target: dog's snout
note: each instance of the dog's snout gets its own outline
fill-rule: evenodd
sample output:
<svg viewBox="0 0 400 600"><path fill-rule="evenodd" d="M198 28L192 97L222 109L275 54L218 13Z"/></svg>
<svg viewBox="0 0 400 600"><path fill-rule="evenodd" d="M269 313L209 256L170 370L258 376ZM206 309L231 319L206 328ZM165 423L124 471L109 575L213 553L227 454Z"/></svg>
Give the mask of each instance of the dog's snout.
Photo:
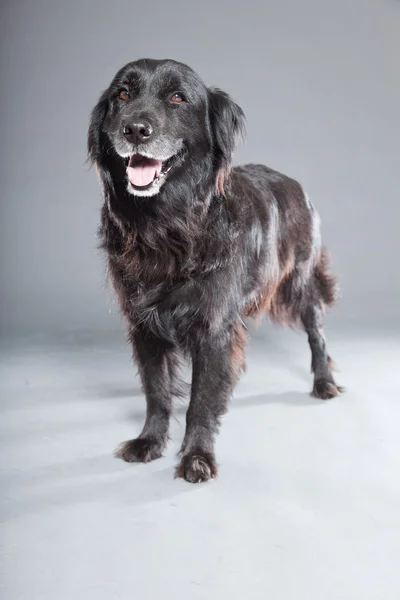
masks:
<svg viewBox="0 0 400 600"><path fill-rule="evenodd" d="M123 133L126 139L131 142L135 143L142 143L148 140L152 136L153 132L153 127L149 122L145 121L141 121L123 125Z"/></svg>

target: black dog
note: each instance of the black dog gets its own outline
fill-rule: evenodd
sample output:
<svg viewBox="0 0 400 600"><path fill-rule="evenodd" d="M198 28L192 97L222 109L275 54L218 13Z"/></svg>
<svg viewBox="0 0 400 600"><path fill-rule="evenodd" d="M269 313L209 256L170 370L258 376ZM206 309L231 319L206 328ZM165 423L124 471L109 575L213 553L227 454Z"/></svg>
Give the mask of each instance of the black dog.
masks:
<svg viewBox="0 0 400 600"><path fill-rule="evenodd" d="M180 356L191 358L193 368L190 405L187 414L187 425L177 475L191 482L205 481L218 474L214 453L214 438L239 374L245 367L246 328L242 319L268 313L273 321L302 325L308 334L314 375L313 396L327 400L342 391L334 382L323 333L323 312L336 298L336 280L327 272L328 264L326 252L321 245L318 214L297 182L262 165L248 165L230 169L236 139L244 129L244 115L239 106L220 90L207 88L192 69L176 61L143 59L128 64L119 71L92 112L88 138L89 157L96 166L104 192L100 234L103 246L108 255L109 271L128 325L129 336L147 400L147 418L139 438L123 443L118 453L123 460L146 462L161 456L167 441L173 396L179 393L178 370Z"/></svg>

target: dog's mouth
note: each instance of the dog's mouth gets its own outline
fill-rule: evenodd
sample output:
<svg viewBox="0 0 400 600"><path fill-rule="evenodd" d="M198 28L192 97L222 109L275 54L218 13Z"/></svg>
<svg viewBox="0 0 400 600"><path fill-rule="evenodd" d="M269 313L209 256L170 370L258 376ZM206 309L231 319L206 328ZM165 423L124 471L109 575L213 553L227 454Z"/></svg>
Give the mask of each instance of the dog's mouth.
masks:
<svg viewBox="0 0 400 600"><path fill-rule="evenodd" d="M127 160L127 167L126 171L129 182L136 189L141 190L145 190L160 182L171 169L175 161L176 155L164 161L135 153L130 156Z"/></svg>

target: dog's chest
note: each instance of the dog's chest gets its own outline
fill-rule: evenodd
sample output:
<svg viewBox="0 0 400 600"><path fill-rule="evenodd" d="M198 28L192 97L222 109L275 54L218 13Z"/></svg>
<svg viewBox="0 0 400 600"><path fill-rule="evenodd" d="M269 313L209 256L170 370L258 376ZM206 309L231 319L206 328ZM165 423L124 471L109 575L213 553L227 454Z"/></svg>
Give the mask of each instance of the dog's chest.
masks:
<svg viewBox="0 0 400 600"><path fill-rule="evenodd" d="M163 285L147 288L139 286L135 293L129 296L128 302L131 321L134 325L138 325L150 331L158 338L180 343L186 338L188 331L197 321L202 319L203 307L200 294L196 293L192 282L181 282L173 286Z"/></svg>
<svg viewBox="0 0 400 600"><path fill-rule="evenodd" d="M227 298L237 286L233 285L237 278L238 269L232 267L233 254L227 240L222 244L216 243L216 236L202 237L199 244L194 240L182 240L176 233L168 238L168 244L155 238L152 246L142 232L134 238L119 238L117 243L112 247L107 247L109 258L109 271L115 288L118 294L122 311L131 324L148 328L158 336L175 340L185 336L187 331L193 326L211 325L215 320L220 321L230 304Z"/></svg>
<svg viewBox="0 0 400 600"><path fill-rule="evenodd" d="M123 313L132 325L140 325L148 328L158 335L164 337L167 332L169 337L175 335L177 331L185 327L201 309L201 301L200 284L189 269L193 266L193 262L187 261L184 265L180 265L173 257L148 254L145 258L135 251L131 251L109 257L109 274L119 298L119 302Z"/></svg>

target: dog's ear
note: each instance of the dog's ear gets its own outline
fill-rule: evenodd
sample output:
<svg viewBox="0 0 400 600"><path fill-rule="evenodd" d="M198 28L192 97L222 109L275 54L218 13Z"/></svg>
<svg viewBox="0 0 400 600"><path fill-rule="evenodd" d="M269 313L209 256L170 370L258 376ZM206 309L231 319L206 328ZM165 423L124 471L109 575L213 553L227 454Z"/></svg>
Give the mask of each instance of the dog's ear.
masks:
<svg viewBox="0 0 400 600"><path fill-rule="evenodd" d="M101 96L98 102L91 112L87 141L88 156L91 163L96 165L101 159L104 150L105 138L105 134L103 130L103 124L108 111L108 101L107 90Z"/></svg>
<svg viewBox="0 0 400 600"><path fill-rule="evenodd" d="M90 121L88 132L87 143L88 156L89 160L95 167L102 184L105 196L108 198L114 193L114 187L110 167L107 160L107 147L110 143L104 130L103 126L108 110L108 89L100 97L98 102L92 111Z"/></svg>
<svg viewBox="0 0 400 600"><path fill-rule="evenodd" d="M238 139L244 135L245 129L245 117L241 108L232 100L228 94L216 88L209 88L209 116L211 125L215 156L215 161L217 172L217 177L216 184L218 193L225 195L224 184L229 174L231 168L232 158Z"/></svg>

